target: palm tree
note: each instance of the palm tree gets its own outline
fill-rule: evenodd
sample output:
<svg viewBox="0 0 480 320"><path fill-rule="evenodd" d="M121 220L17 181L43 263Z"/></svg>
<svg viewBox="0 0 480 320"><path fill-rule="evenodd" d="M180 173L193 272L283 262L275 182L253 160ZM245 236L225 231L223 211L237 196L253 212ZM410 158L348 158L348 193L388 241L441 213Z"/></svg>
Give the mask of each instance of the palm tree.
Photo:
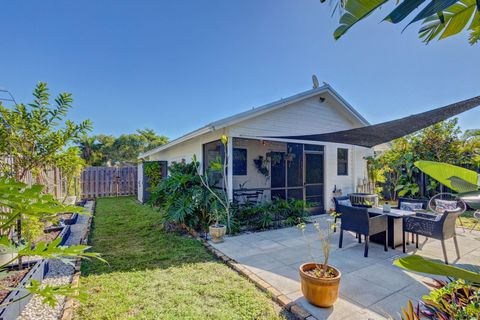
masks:
<svg viewBox="0 0 480 320"><path fill-rule="evenodd" d="M93 163L94 153L98 148L98 146L95 135L91 137L87 136L83 136L78 142L81 153L81 157L89 164Z"/></svg>

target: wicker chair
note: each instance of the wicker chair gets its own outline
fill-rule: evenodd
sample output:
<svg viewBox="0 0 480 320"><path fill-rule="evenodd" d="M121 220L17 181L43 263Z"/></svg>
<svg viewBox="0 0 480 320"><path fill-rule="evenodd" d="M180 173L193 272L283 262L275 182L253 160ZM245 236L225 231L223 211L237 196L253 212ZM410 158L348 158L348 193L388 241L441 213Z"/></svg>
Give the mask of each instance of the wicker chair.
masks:
<svg viewBox="0 0 480 320"><path fill-rule="evenodd" d="M340 231L339 248L341 248L343 244L343 231L351 231L359 234L359 239L361 239L361 235L364 235L365 241L364 257L368 257L369 236L381 233L385 233L384 250L388 252L388 218L384 215L380 215L372 217L369 214L367 208L354 207L338 205L338 209L342 216L342 222L340 226Z"/></svg>
<svg viewBox="0 0 480 320"><path fill-rule="evenodd" d="M419 236L420 235L430 238L440 240L441 242L445 263L448 264L448 259L445 244L445 240L453 238L456 250L457 256L460 257L460 253L456 236L455 230L456 218L461 214L461 209L454 211L448 211L434 219L424 216L413 216L404 218L403 225L403 252L406 253L406 233L408 232L416 235L416 248L418 248Z"/></svg>
<svg viewBox="0 0 480 320"><path fill-rule="evenodd" d="M347 194L347 196L335 197L333 199L335 206L335 212L340 213L339 202L341 201L350 200L350 198ZM359 207L368 208L372 207L370 205L356 204L352 204L353 207ZM335 216L334 223L334 227L333 231L336 232L336 228L337 220L339 217L341 220L341 217ZM361 240L360 238L359 243Z"/></svg>

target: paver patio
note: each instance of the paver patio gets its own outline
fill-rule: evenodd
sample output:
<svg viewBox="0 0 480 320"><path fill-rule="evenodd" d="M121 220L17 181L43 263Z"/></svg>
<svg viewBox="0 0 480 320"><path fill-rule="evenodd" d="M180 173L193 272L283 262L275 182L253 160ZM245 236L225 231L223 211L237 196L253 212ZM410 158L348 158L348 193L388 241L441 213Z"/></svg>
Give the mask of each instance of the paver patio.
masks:
<svg viewBox="0 0 480 320"><path fill-rule="evenodd" d="M227 237L224 243L210 244L245 267L285 295L302 306L318 319L384 319L390 316L396 319L400 317L401 307L407 305L409 299L414 301L419 299L430 291L423 281L429 282L431 279L422 274L410 273L391 264L395 259L404 256L401 247L384 252L383 245L371 243L368 258L363 257L364 243L360 244L353 234L345 232L343 249L338 248L338 232L333 235L332 250L329 263L339 269L342 273L339 298L333 307L324 309L313 306L304 299L300 290L300 279L298 269L301 264L312 260L304 238L297 227L287 228ZM473 233L457 228L457 237L459 242L461 257L457 259L452 239L447 240L447 254L451 263L480 265L480 233L475 231ZM408 253L415 253L425 257L443 260L440 241L420 237L420 249L415 249L415 245L408 246ZM313 258L321 262L322 253L312 223L306 227L306 236L312 239ZM318 216L313 218L325 226L328 216Z"/></svg>

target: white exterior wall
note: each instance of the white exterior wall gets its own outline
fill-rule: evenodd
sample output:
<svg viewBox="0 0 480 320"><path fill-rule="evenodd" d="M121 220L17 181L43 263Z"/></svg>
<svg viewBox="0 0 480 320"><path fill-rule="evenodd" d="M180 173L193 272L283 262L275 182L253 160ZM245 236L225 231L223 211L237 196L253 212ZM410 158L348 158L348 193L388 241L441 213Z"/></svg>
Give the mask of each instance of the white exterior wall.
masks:
<svg viewBox="0 0 480 320"><path fill-rule="evenodd" d="M256 171L253 160L269 151L280 148L282 143L275 144L271 142L282 139L266 138L273 136L286 136L332 132L360 127L364 125L354 116L329 95L323 95L326 99L322 102L318 96L300 101L287 106L232 125L226 128L201 135L173 146L150 156L147 160L161 160L168 161L169 166L173 161L179 162L183 159L189 163L194 153L201 164L202 160L203 144L209 142L220 139L222 134L226 134L232 142L232 137L241 138L260 139L265 136L266 146L259 141L254 143L247 143L247 176L234 176L232 186L236 190L240 183L247 181L245 188L270 187L270 181ZM335 185L344 195L356 191L359 180L366 178L366 162L363 157L371 154L371 149L342 144L294 140L289 142L323 145L325 149L325 167L324 196L326 209L333 207L332 194ZM349 148L349 167L347 176L337 176L337 148ZM240 143L234 147L243 147ZM264 197L268 196L267 192Z"/></svg>
<svg viewBox="0 0 480 320"><path fill-rule="evenodd" d="M201 170L203 169L203 144L220 139L223 134L226 134L226 130L221 130L209 133L208 133L195 138L173 146L167 149L156 153L152 155L147 159L152 160L157 160L168 161L168 166L173 162L180 162L184 159L187 163L191 162L193 155L196 155L198 161L200 162Z"/></svg>

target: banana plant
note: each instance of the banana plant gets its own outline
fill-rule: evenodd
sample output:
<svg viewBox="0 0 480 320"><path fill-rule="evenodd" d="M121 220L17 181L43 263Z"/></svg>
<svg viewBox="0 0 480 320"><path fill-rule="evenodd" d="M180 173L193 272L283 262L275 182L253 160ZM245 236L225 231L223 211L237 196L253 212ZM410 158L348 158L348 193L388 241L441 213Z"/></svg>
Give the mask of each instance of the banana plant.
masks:
<svg viewBox="0 0 480 320"><path fill-rule="evenodd" d="M456 192L458 192L457 196L472 208L476 210L480 210L480 191L478 187L478 175L475 171L445 163L430 161L418 161L414 163L418 169L439 182Z"/></svg>
<svg viewBox="0 0 480 320"><path fill-rule="evenodd" d="M462 279L476 284L480 284L480 274L478 270L473 271L458 267L444 264L433 260L427 259L417 255L412 255L395 260L393 264L401 268L411 271L424 273L432 275L436 275L443 276L456 279Z"/></svg>
<svg viewBox="0 0 480 320"><path fill-rule="evenodd" d="M423 42L428 43L435 39L442 39L456 35L466 29L470 32L469 40L470 44L474 44L478 42L480 38L480 0L431 0L425 5L426 0L404 0L401 2L397 1L397 6L382 20L396 24L403 21L410 15L414 16L406 26L421 21L422 26L419 30L419 37ZM340 7L342 12L339 22L339 26L334 33L334 38L339 39L354 25L365 18L383 5L389 0L339 0L336 8ZM423 6L422 10L414 15L413 11Z"/></svg>

